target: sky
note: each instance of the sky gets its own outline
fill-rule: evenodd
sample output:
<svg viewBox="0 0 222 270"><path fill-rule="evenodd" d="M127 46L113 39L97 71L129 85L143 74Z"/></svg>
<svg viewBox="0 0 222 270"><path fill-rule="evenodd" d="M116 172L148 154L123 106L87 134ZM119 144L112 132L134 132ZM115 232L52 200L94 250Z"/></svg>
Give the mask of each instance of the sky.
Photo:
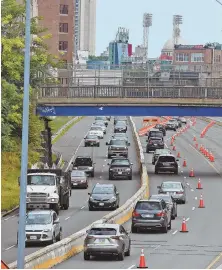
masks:
<svg viewBox="0 0 222 270"><path fill-rule="evenodd" d="M116 33L119 27L124 27L129 29L129 43L133 43L133 48L138 45L141 45L143 41L143 28L142 26L144 13L149 13L153 14L153 21L149 36L149 57L158 57L165 42L172 37L173 25L173 15L179 14L183 16L183 23L180 27L182 37L188 44L193 45L197 44L200 45L209 42L217 42L222 43L222 6L214 0L97 0L96 41L96 55L100 55L108 46L109 42L115 39Z"/></svg>

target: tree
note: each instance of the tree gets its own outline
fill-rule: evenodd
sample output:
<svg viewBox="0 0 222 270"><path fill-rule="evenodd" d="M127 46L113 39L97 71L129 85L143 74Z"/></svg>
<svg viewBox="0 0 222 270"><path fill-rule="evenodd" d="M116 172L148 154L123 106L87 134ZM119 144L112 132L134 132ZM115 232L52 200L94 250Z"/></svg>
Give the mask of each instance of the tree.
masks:
<svg viewBox="0 0 222 270"><path fill-rule="evenodd" d="M17 3L16 0L4 0L2 3L2 16L1 20L2 40L2 80L1 84L2 88L2 151L20 151L20 145L22 133L22 105L23 95L24 71L25 25L25 6ZM41 18L36 17L31 19L31 26L32 42L31 51L30 74L30 98L31 96L30 113L29 142L30 147L34 149L38 148L40 145L40 133L43 128L43 124L41 120L33 114L34 104L32 104L32 99L33 95L37 90L43 79L36 76L39 72L47 74L50 66L56 68L60 63L59 59L48 53L45 43L46 39L50 38L49 34L44 36L45 30L37 24Z"/></svg>

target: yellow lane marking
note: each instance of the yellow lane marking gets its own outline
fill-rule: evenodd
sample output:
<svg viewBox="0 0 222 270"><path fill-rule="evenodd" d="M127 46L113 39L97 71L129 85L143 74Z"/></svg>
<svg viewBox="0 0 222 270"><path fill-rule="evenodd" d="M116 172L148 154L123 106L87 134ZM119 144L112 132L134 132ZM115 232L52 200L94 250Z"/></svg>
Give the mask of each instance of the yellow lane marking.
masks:
<svg viewBox="0 0 222 270"><path fill-rule="evenodd" d="M221 257L222 259L222 251L212 262L208 265L206 269L210 269L218 262Z"/></svg>

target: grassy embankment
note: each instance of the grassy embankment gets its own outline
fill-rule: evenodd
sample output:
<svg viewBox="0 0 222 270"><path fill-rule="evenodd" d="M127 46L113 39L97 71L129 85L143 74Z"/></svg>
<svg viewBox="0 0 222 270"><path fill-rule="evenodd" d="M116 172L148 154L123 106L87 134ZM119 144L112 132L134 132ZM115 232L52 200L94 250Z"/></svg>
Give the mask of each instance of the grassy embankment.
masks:
<svg viewBox="0 0 222 270"><path fill-rule="evenodd" d="M7 211L17 206L19 202L19 194L18 177L20 174L20 159L17 154L18 153L2 153L1 176L1 210L3 211ZM69 117L56 117L50 124L50 125L52 129L52 133L54 134L64 125L69 121L72 119ZM64 130L53 142L54 143L62 136L76 123L82 119L80 118L79 120L75 121ZM53 154L53 160L55 161L57 156Z"/></svg>

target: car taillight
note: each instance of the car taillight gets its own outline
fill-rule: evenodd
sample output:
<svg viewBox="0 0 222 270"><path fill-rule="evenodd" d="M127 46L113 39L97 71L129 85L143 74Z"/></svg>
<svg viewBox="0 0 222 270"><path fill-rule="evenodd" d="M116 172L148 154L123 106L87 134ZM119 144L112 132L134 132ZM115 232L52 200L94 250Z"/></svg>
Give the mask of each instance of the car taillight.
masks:
<svg viewBox="0 0 222 270"><path fill-rule="evenodd" d="M156 216L161 217L165 216L165 212L163 211L156 213Z"/></svg>
<svg viewBox="0 0 222 270"><path fill-rule="evenodd" d="M178 191L180 192L176 192L176 194L183 194L183 191Z"/></svg>
<svg viewBox="0 0 222 270"><path fill-rule="evenodd" d="M135 210L132 214L133 217L139 217L141 215L137 212Z"/></svg>

